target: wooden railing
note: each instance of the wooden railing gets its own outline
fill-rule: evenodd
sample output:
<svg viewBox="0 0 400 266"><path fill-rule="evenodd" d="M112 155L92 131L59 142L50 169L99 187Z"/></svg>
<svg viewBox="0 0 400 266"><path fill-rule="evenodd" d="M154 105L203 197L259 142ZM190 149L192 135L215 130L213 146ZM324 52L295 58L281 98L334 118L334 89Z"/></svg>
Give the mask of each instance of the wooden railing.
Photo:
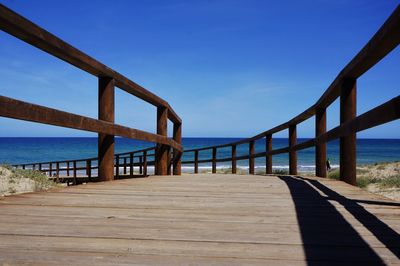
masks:
<svg viewBox="0 0 400 266"><path fill-rule="evenodd" d="M252 137L228 144L185 150L186 157L192 156L193 160L186 160L181 163L193 165L194 173L198 173L198 167L200 163L211 163L212 173L216 173L217 162L232 162L231 169L234 174L237 170L237 160L248 160L249 174L254 174L254 158L265 157L267 174L272 174L272 156L284 153L289 153L289 172L292 176L297 174L297 151L315 146L315 174L320 177L327 177L326 162L326 146L328 141L340 138L340 178L347 183L356 185L356 132L377 126L400 118L400 95L387 102L359 116L356 116L356 89L357 79L399 45L400 39L400 6L398 6L393 13L368 43L348 64L340 73L316 103L305 111L287 122ZM314 116L315 118L315 138L297 144L297 125ZM327 132L326 127L326 109L340 96L340 125ZM288 147L272 150L272 135L283 130L288 130ZM217 158L217 149L231 147L231 156L226 158ZM255 153L254 142L265 138L265 151ZM236 156L237 145L248 144L248 155ZM211 150L212 158L199 160L199 151Z"/></svg>
<svg viewBox="0 0 400 266"><path fill-rule="evenodd" d="M98 180L114 180L114 136L118 136L156 143L155 156L155 174L164 175L170 172L170 149L173 148L173 173L177 175L181 174L181 156L182 152L181 139L181 133L182 121L167 102L110 68L79 50L4 6L0 4L0 29L80 69L98 78L98 101L99 107L98 114L99 120L37 105L6 97L0 95L0 116L58 126L94 132L98 133ZM114 94L115 86L157 107L157 133L155 134L115 124L114 119ZM168 139L167 134L167 119L173 121L173 139ZM51 173L54 164L50 163L49 168ZM67 162L68 163L77 164L79 160ZM80 168L75 166L72 171L76 172ZM89 165L88 169L93 169ZM69 172L70 168L65 170Z"/></svg>
<svg viewBox="0 0 400 266"><path fill-rule="evenodd" d="M44 173L49 176L49 178L61 183L74 184L80 184L86 182L97 181L96 176L96 169L98 172L98 160L97 156L92 158L87 158L70 160L50 161L19 164L12 165L14 168L35 170ZM114 154L114 175L115 179L141 176L145 177L149 175L148 166L155 166L155 157L156 147L151 147L145 149L137 150L129 152ZM173 163L171 157L169 168ZM138 169L134 170L136 166Z"/></svg>

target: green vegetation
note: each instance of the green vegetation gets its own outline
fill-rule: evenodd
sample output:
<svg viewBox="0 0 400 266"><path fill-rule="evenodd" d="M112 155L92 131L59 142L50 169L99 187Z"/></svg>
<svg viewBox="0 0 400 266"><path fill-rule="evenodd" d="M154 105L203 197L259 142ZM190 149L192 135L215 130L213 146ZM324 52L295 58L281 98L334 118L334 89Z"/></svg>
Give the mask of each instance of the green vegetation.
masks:
<svg viewBox="0 0 400 266"><path fill-rule="evenodd" d="M275 169L274 171L273 169L273 174L278 175L288 175L289 173L289 171L285 169Z"/></svg>
<svg viewBox="0 0 400 266"><path fill-rule="evenodd" d="M400 188L400 175L394 175L396 176L391 176L385 179L382 179L380 183L379 181L379 187L384 188Z"/></svg>
<svg viewBox="0 0 400 266"><path fill-rule="evenodd" d="M49 180L47 176L41 172L29 169L16 169L8 165L0 165L0 177L7 178L10 185L7 191L12 194L18 192L17 185L22 181L27 179L33 181L33 191L40 191L48 189L57 185L51 180Z"/></svg>
<svg viewBox="0 0 400 266"><path fill-rule="evenodd" d="M340 178L340 169L338 168L336 169L334 169L328 172L328 178L335 179L335 180L339 180Z"/></svg>

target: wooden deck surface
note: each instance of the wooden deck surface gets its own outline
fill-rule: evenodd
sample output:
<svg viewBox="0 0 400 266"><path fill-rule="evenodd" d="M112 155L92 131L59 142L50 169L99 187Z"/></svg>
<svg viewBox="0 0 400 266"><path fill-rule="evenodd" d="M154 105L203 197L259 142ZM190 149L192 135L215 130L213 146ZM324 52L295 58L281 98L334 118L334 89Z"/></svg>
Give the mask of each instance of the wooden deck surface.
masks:
<svg viewBox="0 0 400 266"><path fill-rule="evenodd" d="M0 199L0 264L7 265L21 264L82 265L148 264L159 265L215 264L238 265L248 264L271 265L323 265L340 264L359 265L399 264L400 250L400 204L351 186L339 181L293 177L256 176L246 175L187 175L178 176L139 178L74 186L50 192L24 194Z"/></svg>

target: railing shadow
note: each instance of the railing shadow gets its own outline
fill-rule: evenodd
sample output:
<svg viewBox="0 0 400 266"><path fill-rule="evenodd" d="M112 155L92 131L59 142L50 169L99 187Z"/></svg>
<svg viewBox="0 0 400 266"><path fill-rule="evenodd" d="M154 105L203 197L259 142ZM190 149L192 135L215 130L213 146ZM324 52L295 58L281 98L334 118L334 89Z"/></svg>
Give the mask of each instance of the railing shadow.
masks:
<svg viewBox="0 0 400 266"><path fill-rule="evenodd" d="M385 265L379 256L359 234L355 229L328 200L328 198L320 194L313 186L326 194L331 199L335 199L341 204L358 220L369 230L388 248L399 257L399 235L380 220L368 212L361 206L351 200L347 199L326 187L316 180L310 180L305 178L289 176L279 176L280 179L285 182L289 189L295 205L296 213L306 258L309 265L321 265L322 261L327 262L337 262L358 263L363 262L363 265L372 263L375 265Z"/></svg>
<svg viewBox="0 0 400 266"><path fill-rule="evenodd" d="M383 205L389 205L385 202L369 201L355 200L349 199L331 189L324 185L320 182L316 180L311 179L302 177L296 177L302 180L307 181L315 187L326 195L327 195L330 200L334 200L340 204L360 222L366 228L383 244L390 250L400 259L400 234L391 228L374 215L369 212L361 205L358 202L370 204ZM395 203L390 206L400 206L399 204Z"/></svg>

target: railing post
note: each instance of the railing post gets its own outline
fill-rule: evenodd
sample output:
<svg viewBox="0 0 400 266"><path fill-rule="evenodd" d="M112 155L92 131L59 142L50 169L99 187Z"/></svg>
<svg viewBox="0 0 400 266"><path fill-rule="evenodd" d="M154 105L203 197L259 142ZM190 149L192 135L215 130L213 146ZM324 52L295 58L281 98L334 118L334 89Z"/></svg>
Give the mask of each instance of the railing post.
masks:
<svg viewBox="0 0 400 266"><path fill-rule="evenodd" d="M148 171L147 166L147 151L144 151L143 154L143 168L142 172L143 170L143 175L146 176L147 176L147 169Z"/></svg>
<svg viewBox="0 0 400 266"><path fill-rule="evenodd" d="M98 176L101 181L108 181L114 179L114 135L110 135L99 133L98 136ZM99 120L103 120L109 122L114 123L114 99L115 95L114 88L114 79L107 77L99 77L98 108L98 114Z"/></svg>
<svg viewBox="0 0 400 266"><path fill-rule="evenodd" d="M88 177L88 180L91 181L91 160L87 160L86 163L86 173Z"/></svg>
<svg viewBox="0 0 400 266"><path fill-rule="evenodd" d="M127 173L127 165L126 167L127 163L127 159L128 158L124 157L124 165L123 172L125 176Z"/></svg>
<svg viewBox="0 0 400 266"><path fill-rule="evenodd" d="M254 145L254 141L250 141L249 144L249 174L254 174L255 169L254 164L254 154L255 150Z"/></svg>
<svg viewBox="0 0 400 266"><path fill-rule="evenodd" d="M39 171L42 171L42 163L39 163Z"/></svg>
<svg viewBox="0 0 400 266"><path fill-rule="evenodd" d="M176 175L181 175L181 166L182 152L179 151L175 149L173 151L173 158L174 156L173 165L173 174ZM173 138L178 144L182 144L182 124L180 123L174 123L173 134Z"/></svg>
<svg viewBox="0 0 400 266"><path fill-rule="evenodd" d="M155 157L155 175L165 175L167 174L167 170L169 158L169 146L162 144L157 144L156 146ZM164 107L157 107L157 134L163 136L167 137L167 127L168 113L168 109Z"/></svg>
<svg viewBox="0 0 400 266"><path fill-rule="evenodd" d="M77 168L76 170L77 166L76 161L73 161L73 182L75 186L77 183Z"/></svg>
<svg viewBox="0 0 400 266"><path fill-rule="evenodd" d="M32 164L32 170L35 170L36 166L35 168L35 164Z"/></svg>
<svg viewBox="0 0 400 266"><path fill-rule="evenodd" d="M234 145L232 145L231 155L232 161L231 160L232 164L232 174L236 174L237 170L237 166L236 153L237 147L234 143Z"/></svg>
<svg viewBox="0 0 400 266"><path fill-rule="evenodd" d="M293 150L292 151L292 147L296 145L297 141L297 138L296 125L290 125L289 128L289 174L292 175L297 175L297 151Z"/></svg>
<svg viewBox="0 0 400 266"><path fill-rule="evenodd" d="M143 153L143 156L139 157L139 174L143 174L143 163L144 165L143 161L145 150Z"/></svg>
<svg viewBox="0 0 400 266"><path fill-rule="evenodd" d="M266 149L265 147L266 153L266 174L272 174L272 155L271 155L268 153L272 151L272 134L268 134L265 139L266 143L265 141Z"/></svg>
<svg viewBox="0 0 400 266"><path fill-rule="evenodd" d="M214 148L212 150L212 173L216 173L216 160L217 150L218 149Z"/></svg>
<svg viewBox="0 0 400 266"><path fill-rule="evenodd" d="M56 162L56 173L57 179L59 177L60 167L59 166L59 162Z"/></svg>
<svg viewBox="0 0 400 266"><path fill-rule="evenodd" d="M52 177L52 164L50 161L49 166L49 176Z"/></svg>
<svg viewBox="0 0 400 266"><path fill-rule="evenodd" d="M316 143L315 150L315 157L316 167L315 171L316 176L321 177L326 177L327 175L327 170L326 163L327 159L326 150L326 143L325 141L320 143ZM326 133L326 108L319 108L316 110L315 121L315 137L317 137L325 133Z"/></svg>
<svg viewBox="0 0 400 266"><path fill-rule="evenodd" d="M341 180L353 185L356 185L356 133L352 133L340 138L340 178ZM340 103L340 123L342 124L355 118L356 116L356 79L345 79L343 83L341 88Z"/></svg>
<svg viewBox="0 0 400 266"><path fill-rule="evenodd" d="M198 166L199 162L198 164L199 156L199 151L197 150L195 150L194 155L194 173L197 174L198 172Z"/></svg>
<svg viewBox="0 0 400 266"><path fill-rule="evenodd" d="M115 162L115 175L117 180L119 177L119 169L120 165L119 162L120 160L119 155L116 155Z"/></svg>
<svg viewBox="0 0 400 266"><path fill-rule="evenodd" d="M133 174L133 170L134 168L133 163L134 165L134 160L133 153L130 153L130 176L134 175Z"/></svg>
<svg viewBox="0 0 400 266"><path fill-rule="evenodd" d="M171 149L169 146L168 151L168 158L167 171L167 175L171 175L171 169L173 161L173 158L170 156L173 156L173 153L171 153Z"/></svg>
<svg viewBox="0 0 400 266"><path fill-rule="evenodd" d="M25 165L22 165L22 169L26 170L25 169Z"/></svg>

